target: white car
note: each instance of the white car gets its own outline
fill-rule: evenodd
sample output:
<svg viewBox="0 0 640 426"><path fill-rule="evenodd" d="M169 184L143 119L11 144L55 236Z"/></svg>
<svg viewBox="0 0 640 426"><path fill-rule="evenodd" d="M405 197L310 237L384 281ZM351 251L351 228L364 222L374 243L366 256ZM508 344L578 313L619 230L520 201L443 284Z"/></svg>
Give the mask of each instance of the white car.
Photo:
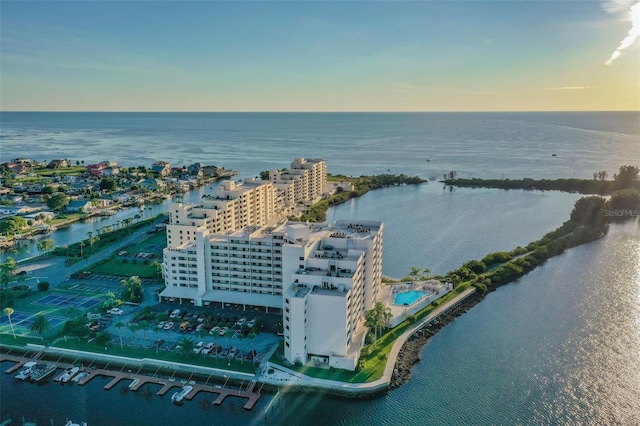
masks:
<svg viewBox="0 0 640 426"><path fill-rule="evenodd" d="M108 309L107 312L108 314L117 315L123 315L124 313L124 311L122 309L118 308L110 308L112 309Z"/></svg>

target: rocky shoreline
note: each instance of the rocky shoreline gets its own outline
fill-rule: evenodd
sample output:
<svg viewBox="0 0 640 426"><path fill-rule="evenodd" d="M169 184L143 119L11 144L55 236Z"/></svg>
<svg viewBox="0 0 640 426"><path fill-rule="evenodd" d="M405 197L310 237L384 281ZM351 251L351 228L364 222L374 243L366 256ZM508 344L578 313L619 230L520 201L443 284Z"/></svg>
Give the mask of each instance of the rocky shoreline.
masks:
<svg viewBox="0 0 640 426"><path fill-rule="evenodd" d="M474 294L468 297L423 327L411 336L405 343L400 350L389 385L389 389L395 389L399 387L410 380L412 367L420 361L420 352L429 339L434 335L442 328L483 300L486 295L476 291Z"/></svg>

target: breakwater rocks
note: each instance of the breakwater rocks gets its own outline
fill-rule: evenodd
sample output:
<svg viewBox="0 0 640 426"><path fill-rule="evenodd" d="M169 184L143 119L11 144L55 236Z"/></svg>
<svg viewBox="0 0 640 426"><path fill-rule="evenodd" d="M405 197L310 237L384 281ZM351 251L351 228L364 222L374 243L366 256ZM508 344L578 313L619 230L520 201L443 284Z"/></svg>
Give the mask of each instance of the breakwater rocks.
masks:
<svg viewBox="0 0 640 426"><path fill-rule="evenodd" d="M467 311L481 301L486 296L477 291L429 323L412 335L402 347L398 355L395 367L389 385L389 389L394 389L399 387L410 380L412 366L420 361L420 352L422 348L428 341L433 336L442 328Z"/></svg>

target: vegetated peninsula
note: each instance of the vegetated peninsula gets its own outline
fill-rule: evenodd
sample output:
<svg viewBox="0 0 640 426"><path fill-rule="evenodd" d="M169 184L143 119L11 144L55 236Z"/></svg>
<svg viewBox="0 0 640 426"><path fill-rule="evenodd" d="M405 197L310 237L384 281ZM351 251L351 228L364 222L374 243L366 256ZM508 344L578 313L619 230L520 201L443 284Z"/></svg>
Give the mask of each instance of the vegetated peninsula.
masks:
<svg viewBox="0 0 640 426"><path fill-rule="evenodd" d="M610 223L640 218L639 168L631 166L622 166L608 186L615 188L608 199L595 195L584 197L576 201L574 208L568 221L539 240L533 242L524 247L518 247L509 252L500 252L490 253L480 260L472 260L465 263L459 268L449 272L443 277L434 277L452 283L457 287L464 285L471 285L479 291L467 298L445 314L419 331L402 347L390 386L392 388L400 386L409 379L411 366L418 362L421 348L438 330L482 300L488 293L525 275L550 258L560 254L569 248L593 241L606 235ZM457 182L455 176L450 181Z"/></svg>
<svg viewBox="0 0 640 426"><path fill-rule="evenodd" d="M609 195L620 189L630 188L640 190L640 182L633 179L637 174L638 168L633 166L622 166L614 176L613 180L607 180L608 175L607 171L600 171L593 174L593 179L534 179L530 178L516 179L493 179L471 178L459 178L456 172L452 171L443 176L443 183L448 186L453 187L488 188L534 190L554 190L575 193L588 194Z"/></svg>

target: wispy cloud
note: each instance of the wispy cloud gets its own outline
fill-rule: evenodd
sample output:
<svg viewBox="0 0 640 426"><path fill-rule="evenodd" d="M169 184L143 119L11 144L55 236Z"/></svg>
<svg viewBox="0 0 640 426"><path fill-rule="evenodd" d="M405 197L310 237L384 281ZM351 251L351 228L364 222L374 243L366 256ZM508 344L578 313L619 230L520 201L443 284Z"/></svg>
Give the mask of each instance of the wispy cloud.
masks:
<svg viewBox="0 0 640 426"><path fill-rule="evenodd" d="M497 92L489 91L483 91L467 90L459 88L449 88L426 86L416 85L404 83L394 85L395 88L405 90L416 90L434 92L447 93L454 94L477 95L495 95Z"/></svg>
<svg viewBox="0 0 640 426"><path fill-rule="evenodd" d="M605 65L611 65L622 53L626 49L633 45L640 36L640 2L633 4L633 2L628 0L609 0L602 6L607 12L618 15L623 19L631 22L631 28L625 38L620 43L617 49L613 52L611 56L605 63Z"/></svg>
<svg viewBox="0 0 640 426"><path fill-rule="evenodd" d="M575 91L588 90L597 89L597 87L585 86L563 86L559 87L555 87L547 88L543 89L546 91Z"/></svg>

